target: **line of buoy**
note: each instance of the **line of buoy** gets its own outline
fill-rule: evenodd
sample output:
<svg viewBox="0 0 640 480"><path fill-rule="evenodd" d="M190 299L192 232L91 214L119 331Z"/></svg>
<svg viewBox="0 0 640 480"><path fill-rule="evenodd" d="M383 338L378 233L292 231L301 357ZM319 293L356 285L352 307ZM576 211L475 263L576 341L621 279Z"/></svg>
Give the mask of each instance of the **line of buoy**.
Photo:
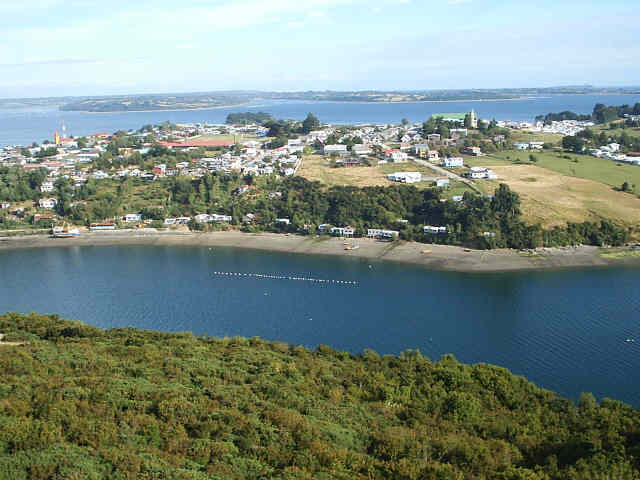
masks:
<svg viewBox="0 0 640 480"><path fill-rule="evenodd" d="M350 285L356 285L359 283L355 281L336 280L326 279L321 279L306 277L276 275L253 273L231 272L214 271L211 275L217 276L240 277L247 277L265 279L300 281L304 281L318 283L320 283Z"/></svg>

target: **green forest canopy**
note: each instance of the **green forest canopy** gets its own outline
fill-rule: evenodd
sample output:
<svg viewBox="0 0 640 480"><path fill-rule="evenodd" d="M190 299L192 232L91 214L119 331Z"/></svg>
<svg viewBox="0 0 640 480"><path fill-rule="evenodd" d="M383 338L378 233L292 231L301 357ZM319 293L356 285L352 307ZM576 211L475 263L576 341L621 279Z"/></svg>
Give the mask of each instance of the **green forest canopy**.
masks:
<svg viewBox="0 0 640 480"><path fill-rule="evenodd" d="M12 479L281 479L480 479L519 480L638 479L640 474L640 412L618 401L606 399L599 404L591 394L583 394L576 405L501 368L485 364L463 365L448 354L435 363L416 351L382 357L371 351L356 355L321 346L314 351L284 343L242 338L223 339L127 329L104 330L52 316L7 314L0 316L0 331L7 334L7 341L26 342L20 346L0 345L0 478Z"/></svg>

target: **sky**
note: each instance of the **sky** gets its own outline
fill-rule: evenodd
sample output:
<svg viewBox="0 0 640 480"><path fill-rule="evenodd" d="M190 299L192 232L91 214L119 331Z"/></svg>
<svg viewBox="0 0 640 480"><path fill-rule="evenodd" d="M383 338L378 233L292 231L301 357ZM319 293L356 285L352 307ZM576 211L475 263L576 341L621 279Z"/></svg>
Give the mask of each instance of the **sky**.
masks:
<svg viewBox="0 0 640 480"><path fill-rule="evenodd" d="M530 87L591 84L601 86L640 85L640 34L640 5L634 0L367 0L89 0L0 0L0 98L239 90L296 91L309 90L409 90Z"/></svg>

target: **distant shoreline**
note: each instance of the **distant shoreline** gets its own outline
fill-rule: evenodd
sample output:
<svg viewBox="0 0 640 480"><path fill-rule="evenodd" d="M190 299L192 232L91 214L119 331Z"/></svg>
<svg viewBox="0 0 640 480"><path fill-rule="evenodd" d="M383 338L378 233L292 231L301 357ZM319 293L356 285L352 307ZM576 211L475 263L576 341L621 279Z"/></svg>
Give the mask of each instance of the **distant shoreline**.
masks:
<svg viewBox="0 0 640 480"><path fill-rule="evenodd" d="M235 231L206 233L176 232L165 232L145 229L85 233L74 239L53 239L43 235L12 237L0 237L0 252L27 248L125 246L204 247L227 247L309 255L322 255L394 262L421 266L434 270L474 273L493 273L504 272L640 265L640 256L629 249L619 249L620 254L605 258L600 254L608 250L587 246L541 249L531 252L522 252L514 250L471 250L456 246L436 245L408 242L387 243L364 238L348 240L332 237L289 235L270 233L249 234ZM345 250L345 242L359 246L354 250Z"/></svg>
<svg viewBox="0 0 640 480"><path fill-rule="evenodd" d="M192 111L211 110L240 107L250 105L248 101L247 103L234 104L228 105L192 108L170 108L166 109L144 110L123 110L101 111L79 110L63 110L58 107L58 111L63 112L68 112L92 114L102 114L125 113L144 113L167 112Z"/></svg>

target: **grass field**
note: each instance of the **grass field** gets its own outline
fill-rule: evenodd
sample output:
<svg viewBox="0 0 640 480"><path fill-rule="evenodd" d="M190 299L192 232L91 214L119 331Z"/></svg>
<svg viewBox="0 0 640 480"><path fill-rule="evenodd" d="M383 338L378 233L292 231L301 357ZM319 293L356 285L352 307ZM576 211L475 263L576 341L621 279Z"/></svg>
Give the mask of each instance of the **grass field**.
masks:
<svg viewBox="0 0 640 480"><path fill-rule="evenodd" d="M320 155L310 155L304 157L298 175L313 181L318 181L329 186L339 185L348 186L386 186L395 183L387 180L386 175L395 172L405 171L420 172L427 178L434 178L439 177L433 170L411 162L388 164L377 166L344 167L334 168L329 167L328 162ZM414 185L420 188L430 187L433 181L427 180Z"/></svg>
<svg viewBox="0 0 640 480"><path fill-rule="evenodd" d="M401 171L420 172L425 180L413 185L420 189L433 188L433 182L435 178L442 178L444 177L428 167L409 162L385 164L378 166L333 168L329 167L327 161L320 155L310 155L304 157L303 162L298 175L313 181L318 181L329 186L355 186L359 187L370 186L387 186L395 184L386 178L388 174ZM445 197L450 198L455 195L461 195L466 191L474 191L469 187L462 183L454 181L445 192Z"/></svg>
<svg viewBox="0 0 640 480"><path fill-rule="evenodd" d="M621 186L625 181L636 186L636 193L640 193L640 167L585 155L540 152L534 154L538 160L535 165L566 175L591 180L615 187ZM508 162L518 159L524 162L528 162L530 151L516 152L501 152L488 157L481 158L478 162L487 164L491 161L500 162ZM566 155L572 159L564 158Z"/></svg>
<svg viewBox="0 0 640 480"><path fill-rule="evenodd" d="M524 220L533 224L539 223L545 227L564 225L567 221L576 222L610 219L622 224L631 226L640 223L640 200L635 195L616 191L608 185L592 180L563 175L549 169L531 165L505 165L492 167L499 177L499 181L505 183L521 196ZM478 181L479 186L489 182Z"/></svg>
<svg viewBox="0 0 640 480"><path fill-rule="evenodd" d="M556 145L560 145L563 137L562 135L558 134L539 132L530 132L518 130L512 130L511 133L510 140L517 143L520 142L528 143L529 142L540 142L550 143Z"/></svg>

